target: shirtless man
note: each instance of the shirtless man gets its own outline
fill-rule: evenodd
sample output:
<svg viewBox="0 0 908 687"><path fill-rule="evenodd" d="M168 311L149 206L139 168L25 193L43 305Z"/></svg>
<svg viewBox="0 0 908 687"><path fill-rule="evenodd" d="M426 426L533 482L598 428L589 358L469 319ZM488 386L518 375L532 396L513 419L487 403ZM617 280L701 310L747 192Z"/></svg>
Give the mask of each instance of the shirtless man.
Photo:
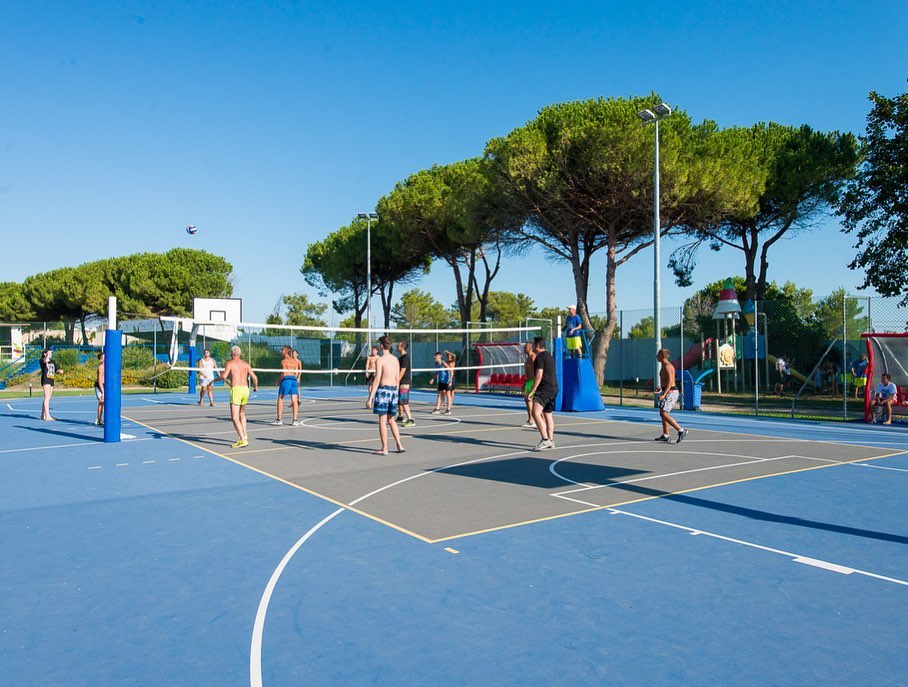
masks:
<svg viewBox="0 0 908 687"><path fill-rule="evenodd" d="M371 392L373 387L373 383L375 379L377 362L379 360L378 347L376 346L372 346L370 355L366 358L365 365L365 377L368 390Z"/></svg>
<svg viewBox="0 0 908 687"><path fill-rule="evenodd" d="M99 361L94 388L98 402L97 411L97 417L95 425L103 427L104 423L103 413L104 407L104 395L105 391L104 382L104 353L100 351L97 355Z"/></svg>
<svg viewBox="0 0 908 687"><path fill-rule="evenodd" d="M301 405L301 400L299 390L301 383L302 367L302 363L299 357L299 353L297 349L292 349L291 353L292 357L297 363L297 373L296 371L297 389L296 399L298 405Z"/></svg>
<svg viewBox="0 0 908 687"><path fill-rule="evenodd" d="M660 349L657 354L657 361L661 363L660 376L660 387L656 392L662 427L662 434L654 440L661 442L671 443L669 432L670 427L675 429L678 433L676 443L680 443L687 435L689 431L682 428L670 414L679 399L680 394L676 384L675 368L670 361L670 351L666 349Z"/></svg>
<svg viewBox="0 0 908 687"><path fill-rule="evenodd" d="M383 336L378 339L384 355L376 358L375 377L365 407L373 409L373 413L379 416L379 434L381 442L381 448L373 453L377 455L388 455L387 428L390 422L391 431L397 446L397 453L406 452L401 443L396 417L399 398L400 365L398 359L390 353L391 341L388 336Z"/></svg>
<svg viewBox="0 0 908 687"><path fill-rule="evenodd" d="M210 406L214 407L213 397L212 390L213 392L214 377L216 369L216 363L211 357L210 350L205 349L203 353L203 358L199 360L198 367L199 376L200 394L198 405L202 405L206 392L208 397Z"/></svg>
<svg viewBox="0 0 908 687"><path fill-rule="evenodd" d="M533 387L535 374L534 369L534 363L536 355L534 350L533 343L528 341L524 344L525 362L525 380L523 389L524 393L528 420L520 427L527 428L535 428L536 426L532 413L533 405L533 401L529 394Z"/></svg>
<svg viewBox="0 0 908 687"><path fill-rule="evenodd" d="M231 349L231 359L226 364L224 369L219 375L219 379L226 381L230 388L230 409L233 425L239 437L238 441L232 444L232 448L246 447L249 443L246 428L247 424L245 409L249 399L250 392L248 384L251 377L253 385L253 391L257 391L258 380L248 363L242 360L240 347L235 345Z"/></svg>
<svg viewBox="0 0 908 687"><path fill-rule="evenodd" d="M279 384L277 406L277 419L269 424L277 426L282 426L283 403L285 396L289 396L292 410L292 427L301 426L298 419L299 401L298 378L298 370L300 366L299 360L292 357L292 352L289 346L285 346L281 348L282 357L281 366L283 371Z"/></svg>

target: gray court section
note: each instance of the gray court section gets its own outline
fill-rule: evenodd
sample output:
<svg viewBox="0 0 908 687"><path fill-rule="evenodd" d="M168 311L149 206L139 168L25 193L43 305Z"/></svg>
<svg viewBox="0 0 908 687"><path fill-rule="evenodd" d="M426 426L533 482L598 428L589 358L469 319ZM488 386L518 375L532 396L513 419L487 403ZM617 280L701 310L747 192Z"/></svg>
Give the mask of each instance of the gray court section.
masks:
<svg viewBox="0 0 908 687"><path fill-rule="evenodd" d="M127 416L161 431L220 454L362 512L399 529L431 541L560 516L742 480L888 455L883 449L696 430L680 445L655 443L656 426L562 415L556 416L556 450L532 452L538 432L520 428L526 414L513 410L463 406L452 417L428 415L431 406L414 404L416 427L401 430L406 453L387 456L372 455L378 444L376 420L360 399L339 399L303 404L300 414L304 427L290 427L290 408L285 409L285 427L267 425L275 416L274 402L254 402L248 407L250 447L230 449L236 438L225 407L159 406L128 409Z"/></svg>

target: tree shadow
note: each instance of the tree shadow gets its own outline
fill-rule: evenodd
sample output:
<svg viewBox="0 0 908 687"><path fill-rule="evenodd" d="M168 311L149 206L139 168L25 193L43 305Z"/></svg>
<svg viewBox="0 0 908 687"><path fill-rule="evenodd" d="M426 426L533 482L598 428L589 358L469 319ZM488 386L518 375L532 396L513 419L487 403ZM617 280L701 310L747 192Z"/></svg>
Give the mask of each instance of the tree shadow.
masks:
<svg viewBox="0 0 908 687"><path fill-rule="evenodd" d="M96 442L103 442L103 437L100 437L59 430L48 427L35 427L19 425L15 425L14 428L26 429L24 430L45 434Z"/></svg>
<svg viewBox="0 0 908 687"><path fill-rule="evenodd" d="M578 482L594 484L648 498L658 498L691 506L720 512L757 521L787 525L901 544L908 544L908 536L877 531L729 504L700 497L661 490L636 484L625 483L620 480L634 474L640 474L647 471L592 464L570 462L571 477ZM437 470L436 472L547 489L564 488L570 484L549 472L550 460L532 457L509 459L476 463Z"/></svg>

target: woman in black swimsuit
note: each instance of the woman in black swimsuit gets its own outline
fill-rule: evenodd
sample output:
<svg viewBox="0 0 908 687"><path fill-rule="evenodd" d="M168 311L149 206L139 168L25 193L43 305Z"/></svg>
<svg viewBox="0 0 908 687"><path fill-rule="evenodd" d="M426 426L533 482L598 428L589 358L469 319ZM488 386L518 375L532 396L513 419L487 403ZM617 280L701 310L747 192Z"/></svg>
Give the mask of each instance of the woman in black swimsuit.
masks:
<svg viewBox="0 0 908 687"><path fill-rule="evenodd" d="M55 419L50 415L49 404L53 392L55 380L55 376L63 372L52 359L50 349L43 349L40 361L41 377L41 384L43 391L43 403L41 413L41 420L52 421Z"/></svg>

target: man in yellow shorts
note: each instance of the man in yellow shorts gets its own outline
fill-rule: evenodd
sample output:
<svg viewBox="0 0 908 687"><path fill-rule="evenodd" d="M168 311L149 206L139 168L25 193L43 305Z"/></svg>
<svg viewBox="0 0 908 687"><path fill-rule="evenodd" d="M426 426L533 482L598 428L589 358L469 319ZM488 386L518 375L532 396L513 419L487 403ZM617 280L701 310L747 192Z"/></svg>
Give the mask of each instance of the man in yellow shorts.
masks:
<svg viewBox="0 0 908 687"><path fill-rule="evenodd" d="M231 349L231 357L220 374L220 379L225 380L230 387L230 409L233 425L239 437L238 441L231 445L233 449L248 446L247 424L245 409L250 396L249 381L250 377L253 385L253 391L257 391L257 377L248 363L242 360L240 347L235 345Z"/></svg>

